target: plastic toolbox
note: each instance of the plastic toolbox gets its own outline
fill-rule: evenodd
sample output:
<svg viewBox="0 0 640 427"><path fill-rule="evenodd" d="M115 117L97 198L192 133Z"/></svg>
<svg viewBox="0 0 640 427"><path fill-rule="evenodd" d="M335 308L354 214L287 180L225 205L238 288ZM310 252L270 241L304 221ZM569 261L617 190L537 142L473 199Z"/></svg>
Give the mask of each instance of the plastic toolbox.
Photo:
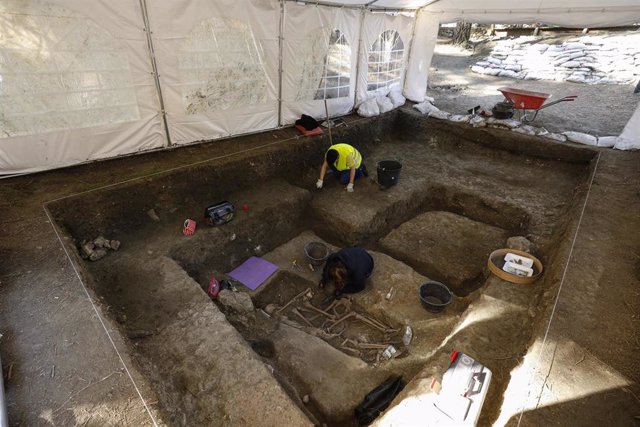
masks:
<svg viewBox="0 0 640 427"><path fill-rule="evenodd" d="M475 426L478 420L491 381L492 373L487 367L471 357L463 353L454 351L451 356L452 362L450 366L443 376L442 389L434 401L434 405L437 411L430 411L434 416L429 425Z"/></svg>

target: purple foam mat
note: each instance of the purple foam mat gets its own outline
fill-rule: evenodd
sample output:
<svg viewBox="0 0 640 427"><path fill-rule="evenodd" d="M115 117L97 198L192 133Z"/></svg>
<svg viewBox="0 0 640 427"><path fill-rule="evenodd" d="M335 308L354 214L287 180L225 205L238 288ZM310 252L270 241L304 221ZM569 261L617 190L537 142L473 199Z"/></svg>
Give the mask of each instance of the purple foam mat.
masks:
<svg viewBox="0 0 640 427"><path fill-rule="evenodd" d="M279 268L270 262L258 257L251 257L235 269L229 273L229 276L238 281L252 290L256 290L261 285Z"/></svg>

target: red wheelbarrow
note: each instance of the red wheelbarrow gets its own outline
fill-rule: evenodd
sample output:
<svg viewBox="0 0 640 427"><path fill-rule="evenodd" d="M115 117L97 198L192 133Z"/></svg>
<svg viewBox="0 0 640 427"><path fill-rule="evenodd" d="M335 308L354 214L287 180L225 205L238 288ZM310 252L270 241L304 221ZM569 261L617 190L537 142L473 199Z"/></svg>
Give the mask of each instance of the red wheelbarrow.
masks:
<svg viewBox="0 0 640 427"><path fill-rule="evenodd" d="M574 101L577 97L575 95L562 98L545 104L545 101L553 95L507 87L506 87L497 88L511 104L513 104L515 110L521 110L521 122L531 122L535 120L539 111L543 109L562 102ZM529 113L534 113L531 118L527 117Z"/></svg>

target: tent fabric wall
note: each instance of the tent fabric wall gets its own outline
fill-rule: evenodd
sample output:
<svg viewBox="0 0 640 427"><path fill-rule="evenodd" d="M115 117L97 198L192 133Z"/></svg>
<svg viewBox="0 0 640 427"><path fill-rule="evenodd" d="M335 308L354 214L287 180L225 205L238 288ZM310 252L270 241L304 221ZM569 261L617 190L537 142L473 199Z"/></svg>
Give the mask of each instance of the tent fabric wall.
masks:
<svg viewBox="0 0 640 427"><path fill-rule="evenodd" d="M153 40L171 140L176 145L269 129L277 127L279 50L278 35L280 31L280 4L276 1L252 0L187 0L175 1L147 0L150 25L153 30ZM186 75L187 71L201 74L209 80L193 91L193 99L201 98L202 103L190 110L196 104L190 104L185 95L191 88L191 77ZM247 69L258 79L258 86L242 82L248 73ZM207 30L212 30L211 41L197 37ZM216 52L206 45L208 41L216 43L221 51ZM223 40L214 39L217 30L224 36ZM221 107L218 103L229 99L228 105ZM216 92L224 86L224 93ZM215 103L210 107L207 102Z"/></svg>
<svg viewBox="0 0 640 427"><path fill-rule="evenodd" d="M423 102L425 98L427 90L427 78L437 39L439 27L439 20L437 16L420 11L416 17L416 26L408 63L404 88L404 96L410 100L416 102Z"/></svg>
<svg viewBox="0 0 640 427"><path fill-rule="evenodd" d="M616 143L615 148L625 150L636 150L640 149L640 104L636 109L629 121L623 130L621 134L618 142Z"/></svg>
<svg viewBox="0 0 640 427"><path fill-rule="evenodd" d="M505 24L517 24L524 23L529 24L537 22L545 24L581 28L589 27L618 26L634 24L640 21L640 3L636 0L565 0L561 4L556 0L540 0L534 3L524 0L486 0L479 4L474 0L438 0L426 5L423 10L438 16L441 23L447 23L462 20L469 22L488 24L498 23Z"/></svg>
<svg viewBox="0 0 640 427"><path fill-rule="evenodd" d="M554 0L544 0L533 6L525 0L487 0L480 6L473 0L378 0L372 7L421 7L417 19L402 13L384 13L366 8L340 8L275 0L176 0L172 2L157 0L3 0L0 4L0 18L4 26L17 25L10 8L23 8L24 22L31 22L30 35L41 43L52 36L40 24L49 17L53 25L65 25L52 11L67 10L75 23L84 24L87 40L91 41L90 29L97 29L108 42L109 49L98 50L93 69L74 69L70 61L68 70L55 69L62 55L44 50L41 45L19 46L36 54L42 66L40 72L91 74L94 84L78 79L75 92L57 81L59 100L68 95L67 110L56 108L46 97L48 92L41 90L37 102L26 95L18 100L19 92L31 78L39 87L42 83L5 59L13 54L6 41L20 32L0 38L0 113L0 175L34 172L165 147L170 143L183 144L270 129L291 123L303 113L324 117L323 100L302 99L297 95L302 69L300 60L311 36L336 28L344 34L351 48L351 71L349 97L330 99L328 103L332 115L346 114L372 94L367 91L368 56L373 43L384 30L396 30L404 43L404 95L415 102L425 98L429 67L436 41L438 24L460 20L482 23L542 23L578 27L613 26L640 22L640 5L637 0L566 0L560 8ZM626 126L615 148L640 148L640 107ZM127 75L127 85L113 89L103 81L111 68L110 57L126 62L117 71ZM157 64L169 132L166 136L151 56ZM146 2L155 56L149 50L142 7ZM129 113L122 114L116 98L106 93L114 90L122 93L128 101ZM224 35L219 47L224 56L214 49L207 31ZM336 5L365 6L362 0L336 1ZM102 116L98 113L105 102L113 110ZM26 119L21 114L25 105L34 109ZM256 80L256 84L247 84L246 75ZM98 93L83 98L82 94L92 90ZM71 99L83 108L73 109ZM221 71L211 64L217 62L225 71ZM23 81L16 91L14 81ZM21 119L24 127L14 127ZM9 117L14 128L7 127ZM83 54L94 52L88 47ZM100 88L87 89L92 84Z"/></svg>
<svg viewBox="0 0 640 427"><path fill-rule="evenodd" d="M360 48L360 55L358 69L357 89L356 98L356 106L367 100L372 96L367 90L367 86L368 58L373 44L382 32L389 30L393 30L398 32L404 45L403 63L406 64L409 53L412 40L413 18L405 14L391 14L367 12L364 17L362 32L362 38ZM405 69L403 76L407 73ZM405 80L402 77L401 82Z"/></svg>
<svg viewBox="0 0 640 427"><path fill-rule="evenodd" d="M283 124L290 124L300 117L302 113L318 118L326 117L324 100L302 99L297 99L300 79L306 78L303 74L303 63L310 60L311 50L313 46L313 39L316 35L337 29L343 33L351 49L351 68L349 97L327 99L327 105L331 116L348 114L353 109L356 77L356 66L361 12L353 9L318 6L307 6L294 3L285 3L283 69L282 106Z"/></svg>
<svg viewBox="0 0 640 427"><path fill-rule="evenodd" d="M118 46L118 53L127 59L131 82L129 97L137 104L137 115L123 118L116 123L102 123L98 125L88 122L82 127L42 131L37 133L5 137L0 137L0 175L35 172L100 159L163 147L166 140L159 111L157 93L150 63L140 6L138 2L129 0L118 0L94 2L79 0L60 0L21 2L8 0L0 5L0 14L5 32L15 7L28 7L27 14L36 14L39 25L51 15L53 26L66 21L71 23L68 34L85 26L85 31L97 28L111 39L114 46ZM62 69L60 53L43 51L50 33L44 32L38 24L33 28L42 32L33 34L40 42L40 50L35 52L42 62L41 69ZM100 94L105 93L102 79L112 65L108 63L108 56L114 52L103 52L104 56L95 61L96 68L91 71ZM56 10L69 12L77 18L62 18L56 15ZM85 109L78 109L79 121L90 117ZM0 85L0 98L5 95L10 81L4 81L5 85ZM61 96L71 96L71 92L65 92L65 86L57 83ZM4 107L11 113L16 106L6 102L6 97L0 101L5 103ZM88 32L82 36L91 44L92 35ZM94 102L104 101L99 94L93 97ZM48 114L59 112L50 107ZM63 72L87 71L70 69ZM100 69L99 61L105 61ZM39 95L46 97L46 91ZM25 18L23 22L29 22L29 18Z"/></svg>

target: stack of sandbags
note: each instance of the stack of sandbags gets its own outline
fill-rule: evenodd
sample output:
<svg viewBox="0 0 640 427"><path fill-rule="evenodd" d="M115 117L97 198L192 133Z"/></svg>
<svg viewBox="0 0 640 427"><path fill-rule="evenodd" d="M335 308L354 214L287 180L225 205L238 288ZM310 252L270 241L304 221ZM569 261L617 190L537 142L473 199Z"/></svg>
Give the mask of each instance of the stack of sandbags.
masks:
<svg viewBox="0 0 640 427"><path fill-rule="evenodd" d="M617 36L584 36L560 45L535 43L535 37L523 37L499 41L489 56L471 67L472 71L482 74L521 79L566 81L591 84L606 83L617 83L622 84L635 83L640 77L640 33L631 33Z"/></svg>
<svg viewBox="0 0 640 427"><path fill-rule="evenodd" d="M401 89L397 88L393 88L386 96L378 96L370 98L360 104L357 111L360 116L367 117L372 117L392 110L405 104L406 99L402 94Z"/></svg>

